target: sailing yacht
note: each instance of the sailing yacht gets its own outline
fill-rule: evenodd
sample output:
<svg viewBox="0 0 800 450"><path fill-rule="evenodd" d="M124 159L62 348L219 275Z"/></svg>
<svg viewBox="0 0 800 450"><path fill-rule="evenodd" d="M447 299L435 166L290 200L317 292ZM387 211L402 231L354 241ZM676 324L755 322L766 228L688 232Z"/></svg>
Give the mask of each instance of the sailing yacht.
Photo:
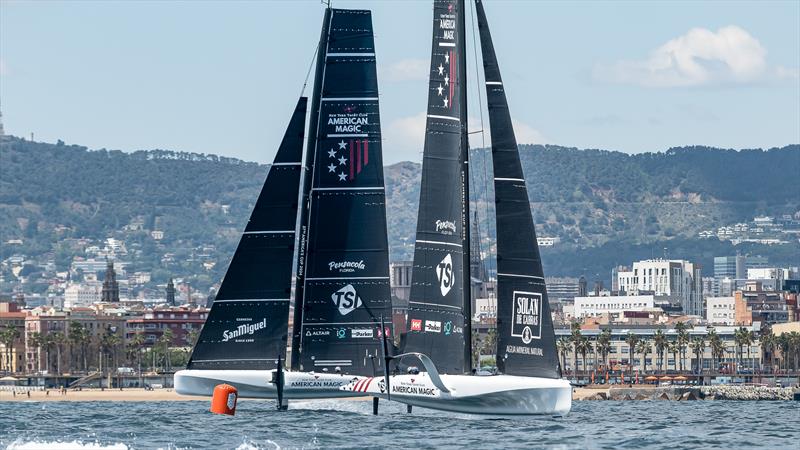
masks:
<svg viewBox="0 0 800 450"><path fill-rule="evenodd" d="M433 37L426 130L414 266L406 332L399 355L393 356L384 351L387 367L384 376L353 381L341 389L439 410L488 415L566 414L570 411L572 390L568 381L561 379L553 327L526 185L499 68L482 2L476 3L490 124L496 212L497 250L497 375L483 376L472 370L471 305L470 291L468 162L464 0L434 0ZM389 363L394 364L395 371L405 367L406 374L390 374Z"/></svg>
<svg viewBox="0 0 800 450"><path fill-rule="evenodd" d="M238 388L240 397L269 398L287 399L328 398L355 395L340 390L339 386L382 372L384 361L380 356L381 336L393 336L392 326L382 326L379 318L391 315L388 250L377 77L371 12L367 10L326 9L317 56L306 156L301 158L308 99L300 97L276 156L186 368L175 374L175 388L179 394L211 396L215 385L225 382ZM290 371L282 368L291 341ZM289 310L294 290L294 313ZM289 333L289 314L294 318Z"/></svg>

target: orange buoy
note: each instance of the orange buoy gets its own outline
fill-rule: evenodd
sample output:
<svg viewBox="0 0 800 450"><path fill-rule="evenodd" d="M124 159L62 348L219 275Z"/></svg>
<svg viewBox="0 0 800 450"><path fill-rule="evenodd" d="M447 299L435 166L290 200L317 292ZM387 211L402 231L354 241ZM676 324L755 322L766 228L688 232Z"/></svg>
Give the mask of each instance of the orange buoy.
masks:
<svg viewBox="0 0 800 450"><path fill-rule="evenodd" d="M235 413L236 405L238 397L238 391L236 387L226 384L220 384L215 387L213 393L211 407L211 412L217 414L234 415Z"/></svg>

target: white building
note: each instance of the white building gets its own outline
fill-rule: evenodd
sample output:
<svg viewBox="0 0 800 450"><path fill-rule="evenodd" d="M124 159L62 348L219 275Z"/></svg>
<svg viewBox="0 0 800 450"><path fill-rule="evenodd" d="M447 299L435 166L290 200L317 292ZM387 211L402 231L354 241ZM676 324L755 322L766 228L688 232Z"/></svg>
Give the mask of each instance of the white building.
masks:
<svg viewBox="0 0 800 450"><path fill-rule="evenodd" d="M598 316L607 313L613 315L617 315L625 311L642 311L651 310L655 307L654 303L655 299L654 295L626 295L624 296L597 296L575 297L574 302L574 318L580 318Z"/></svg>
<svg viewBox="0 0 800 450"><path fill-rule="evenodd" d="M706 319L709 324L714 325L720 325L733 326L735 323L735 298L731 296L729 297L706 297Z"/></svg>
<svg viewBox="0 0 800 450"><path fill-rule="evenodd" d="M480 319L493 318L497 317L497 303L496 298L492 297L487 298L475 298L475 309L474 313L475 317Z"/></svg>
<svg viewBox="0 0 800 450"><path fill-rule="evenodd" d="M69 308L79 306L89 306L96 302L101 301L102 295L102 284L96 283L77 283L68 285L65 290L64 297L64 307Z"/></svg>
<svg viewBox="0 0 800 450"><path fill-rule="evenodd" d="M669 297L671 302L681 306L685 314L703 316L703 293L701 269L701 265L683 260L652 259L634 262L632 270L628 271L618 271L617 276L617 281L620 291L636 294L643 292L648 292L660 297L664 296Z"/></svg>

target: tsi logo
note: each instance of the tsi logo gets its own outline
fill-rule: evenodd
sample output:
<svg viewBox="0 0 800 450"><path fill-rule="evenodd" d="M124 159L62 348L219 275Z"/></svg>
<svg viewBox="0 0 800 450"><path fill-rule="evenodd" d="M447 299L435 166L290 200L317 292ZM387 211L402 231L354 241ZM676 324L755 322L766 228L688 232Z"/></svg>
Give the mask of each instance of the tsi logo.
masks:
<svg viewBox="0 0 800 450"><path fill-rule="evenodd" d="M350 283L332 294L331 299L338 309L339 313L344 316L350 313L362 305L362 302L355 289Z"/></svg>
<svg viewBox="0 0 800 450"><path fill-rule="evenodd" d="M427 332L431 332L440 333L442 329L442 325L440 321L436 321L426 320L425 323L425 331Z"/></svg>
<svg viewBox="0 0 800 450"><path fill-rule="evenodd" d="M455 281L454 279L453 266L451 254L447 254L443 260L436 266L436 272L439 283L442 296L446 296L453 286Z"/></svg>

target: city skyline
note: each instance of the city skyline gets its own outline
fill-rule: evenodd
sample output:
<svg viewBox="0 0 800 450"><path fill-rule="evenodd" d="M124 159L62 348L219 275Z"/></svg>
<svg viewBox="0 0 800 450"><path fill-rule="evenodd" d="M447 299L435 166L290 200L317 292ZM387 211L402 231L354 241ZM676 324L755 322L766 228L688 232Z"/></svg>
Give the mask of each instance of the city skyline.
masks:
<svg viewBox="0 0 800 450"><path fill-rule="evenodd" d="M322 8L316 1L303 2L168 3L120 3L3 1L0 5L0 97L6 133L52 142L62 139L68 143L128 151L157 148L224 155L265 163L271 160L308 69L317 40ZM794 2L666 4L551 2L519 3L498 1L487 5L507 86L519 143L542 143L636 153L692 144L734 148L771 147L800 142L800 27L800 5ZM381 2L341 1L334 6L372 8L375 27L386 163L419 159L422 146L430 11L428 2L410 2L403 9ZM475 79L470 82L472 131L481 129ZM484 145L479 133L473 135L472 146Z"/></svg>

